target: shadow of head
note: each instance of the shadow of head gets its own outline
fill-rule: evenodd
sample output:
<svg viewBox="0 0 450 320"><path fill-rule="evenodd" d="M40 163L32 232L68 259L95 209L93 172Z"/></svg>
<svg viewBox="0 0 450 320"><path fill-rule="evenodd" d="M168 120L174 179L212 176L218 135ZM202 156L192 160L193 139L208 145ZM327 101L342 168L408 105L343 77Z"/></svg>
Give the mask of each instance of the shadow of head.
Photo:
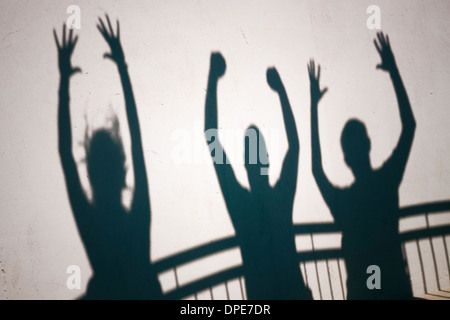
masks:
<svg viewBox="0 0 450 320"><path fill-rule="evenodd" d="M268 177L269 159L264 138L257 127L255 125L251 125L245 132L245 165L251 190L255 192L261 191L269 185Z"/></svg>
<svg viewBox="0 0 450 320"><path fill-rule="evenodd" d="M100 129L95 132L86 144L86 160L89 179L93 192L94 202L97 204L116 203L121 201L121 194L122 190L125 186L125 177L126 173L125 164L125 155L120 137L115 137L112 132L106 129Z"/></svg>
<svg viewBox="0 0 450 320"><path fill-rule="evenodd" d="M370 153L371 143L365 126L360 120L352 119L347 122L343 130L341 138L341 145L343 150L345 162L353 172L355 179L366 174L371 171L370 160Z"/></svg>

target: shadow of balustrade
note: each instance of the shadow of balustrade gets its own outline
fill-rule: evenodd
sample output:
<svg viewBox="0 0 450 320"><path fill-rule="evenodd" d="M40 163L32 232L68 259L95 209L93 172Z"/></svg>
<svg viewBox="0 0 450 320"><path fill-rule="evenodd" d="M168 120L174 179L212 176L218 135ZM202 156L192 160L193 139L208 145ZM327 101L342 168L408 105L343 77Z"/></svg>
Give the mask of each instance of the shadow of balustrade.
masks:
<svg viewBox="0 0 450 320"><path fill-rule="evenodd" d="M243 275L242 258L236 238L230 237L208 243L157 261L154 265L163 289L166 299L192 299L237 300L246 299L245 280ZM399 231L403 247L404 256L408 266L414 296L419 297L450 288L449 274L450 270L450 201L446 201L405 207L400 210ZM298 254L299 268L303 275L307 286L312 290L314 300L341 300L346 298L346 269L341 250L341 232L335 224L331 223L315 223L295 225L296 243Z"/></svg>

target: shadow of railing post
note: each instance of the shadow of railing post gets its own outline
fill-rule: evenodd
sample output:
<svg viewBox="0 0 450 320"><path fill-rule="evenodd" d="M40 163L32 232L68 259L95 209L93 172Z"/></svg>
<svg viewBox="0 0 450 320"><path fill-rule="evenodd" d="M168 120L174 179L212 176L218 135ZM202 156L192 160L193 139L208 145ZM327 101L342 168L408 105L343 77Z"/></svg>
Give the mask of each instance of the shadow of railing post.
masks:
<svg viewBox="0 0 450 320"><path fill-rule="evenodd" d="M430 214L435 214L439 213L450 212L450 201L444 201L429 204L425 204L405 207L400 210L400 218L409 218L423 215L425 220L425 228L417 230L408 231L400 234L400 238L406 251L405 246L407 242L412 242L416 245L419 260L419 264L421 276L423 283L424 293L426 294L430 293L429 286L426 275L426 272L423 255L420 243L420 240L427 240L430 246L432 259L431 260L433 272L437 287L438 290L442 290L441 283L439 276L438 263L437 263L435 246L433 240L441 239L443 244L444 250L445 260L447 271L447 276L450 277L450 262L448 253L448 249L445 236L450 235L450 221L446 224L434 227L430 225Z"/></svg>

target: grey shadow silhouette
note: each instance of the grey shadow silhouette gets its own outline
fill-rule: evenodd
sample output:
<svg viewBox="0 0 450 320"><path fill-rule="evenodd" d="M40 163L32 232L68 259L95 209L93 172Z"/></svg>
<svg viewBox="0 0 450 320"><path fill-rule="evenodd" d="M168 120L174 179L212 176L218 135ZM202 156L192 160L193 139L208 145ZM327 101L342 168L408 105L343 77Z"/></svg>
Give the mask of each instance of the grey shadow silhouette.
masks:
<svg viewBox="0 0 450 320"><path fill-rule="evenodd" d="M97 27L112 51L103 56L112 60L117 65L123 88L127 115L131 138L135 186L130 212L126 212L121 202L121 193L125 185L125 156L120 137L110 130L102 129L95 132L86 144L86 159L89 179L93 192L92 204L88 201L83 191L72 152L72 144L70 112L69 82L72 75L81 71L80 68L72 68L71 57L78 38L73 36L72 28L66 38L66 26L64 25L61 45L54 31L55 40L58 48L60 77L58 122L59 138L59 152L72 211L93 271L84 299L160 299L162 295L160 285L150 263L150 203L148 185L137 112L130 79L120 41L118 21L116 36L107 15L108 30L101 18Z"/></svg>
<svg viewBox="0 0 450 320"><path fill-rule="evenodd" d="M273 68L267 70L267 81L271 88L279 94L289 147L284 160L280 178L274 187L270 187L267 173L269 162L264 140L257 127L251 125L247 130L245 136L245 165L251 190L244 189L236 179L233 169L219 140L217 113L217 88L219 78L225 74L226 64L221 53L212 53L205 108L205 135L212 155L215 170L229 214L236 232L237 241L240 247L243 261L243 267L248 299L312 299L311 291L304 284L297 257L292 219L292 213L296 188L299 157L299 141L295 122L286 92L277 71Z"/></svg>
<svg viewBox="0 0 450 320"><path fill-rule="evenodd" d="M369 154L370 142L365 125L361 121L353 119L347 122L341 137L341 141L346 163L352 171L355 178L354 184L347 188L336 187L329 181L323 169L320 147L318 120L318 103L326 91L320 89L320 65L316 76L316 66L312 60L308 67L311 85L312 170L315 179L323 197L343 234L342 243L342 250L348 273L347 285L348 299L412 299L412 291L406 265L403 256L399 234L399 200L398 193L412 145L416 125L408 97L395 61L390 45L389 38L380 33L375 44L383 62L376 67L389 73L396 93L402 126L402 131L398 144L392 154L382 167L376 170L371 167ZM369 276L366 272L369 265L378 265L381 271L381 289L368 289L366 282Z"/></svg>

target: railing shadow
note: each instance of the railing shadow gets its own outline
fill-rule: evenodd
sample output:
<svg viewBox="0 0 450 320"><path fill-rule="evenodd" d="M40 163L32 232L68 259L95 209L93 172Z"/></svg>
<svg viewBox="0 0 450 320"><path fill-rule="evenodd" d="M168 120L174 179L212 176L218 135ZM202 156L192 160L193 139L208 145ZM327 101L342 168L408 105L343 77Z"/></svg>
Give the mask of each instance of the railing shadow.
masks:
<svg viewBox="0 0 450 320"><path fill-rule="evenodd" d="M246 299L245 286L242 268L239 262L231 263L227 266L219 266L217 270L193 279L180 281L179 276L179 270L189 265L194 265L198 261L239 249L237 241L234 237L229 237L179 253L161 260L154 264L155 271L162 277L169 278L171 284L163 288L165 298L173 300L186 298L197 299L201 298L218 299ZM406 228L400 231L400 235L408 268L414 267L416 276L420 273L424 294L431 293L429 288L437 285L437 289L444 290L440 284L449 277L450 269L450 262L447 242L450 242L450 219L446 218L443 224L432 221L436 214L450 212L450 201L444 201L404 207L400 211L400 221L406 219L419 218L425 221L422 227ZM335 240L333 245L326 246L315 244L321 236L334 235L340 237L341 230L333 223L313 223L294 226L296 236L305 239L310 239L310 247L306 249L299 248L298 257L299 266L307 284L313 292L314 299L345 299L346 293L346 272L339 241ZM444 270L442 264L438 264L436 246L437 241L441 242L443 248L440 253L444 252L441 261L445 260ZM418 259L414 260L407 255L406 251L412 252L416 251ZM221 285L223 295L219 297L213 293ZM231 295L230 286L232 281L235 293ZM425 259L424 254L430 255L428 249L431 253L431 259Z"/></svg>

